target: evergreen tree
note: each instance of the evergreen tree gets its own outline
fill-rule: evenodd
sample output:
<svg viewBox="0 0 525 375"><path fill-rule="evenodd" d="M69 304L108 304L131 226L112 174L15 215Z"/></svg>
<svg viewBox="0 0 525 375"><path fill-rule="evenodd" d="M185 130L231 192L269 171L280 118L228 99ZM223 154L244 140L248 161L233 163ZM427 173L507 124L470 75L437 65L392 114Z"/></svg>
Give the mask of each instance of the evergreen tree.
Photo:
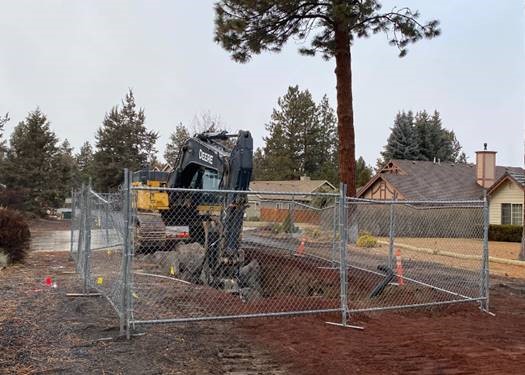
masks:
<svg viewBox="0 0 525 375"><path fill-rule="evenodd" d="M122 103L122 110L117 106L113 107L110 112L106 114L102 125L96 133L96 149L93 161L93 173L95 187L101 191L115 190L123 181L123 169L137 170L142 168L148 163L152 161L156 151L154 147L158 136L156 132L148 131L144 124L145 120L144 109L137 109L133 93L130 89Z"/></svg>
<svg viewBox="0 0 525 375"><path fill-rule="evenodd" d="M433 20L424 25L418 21L419 13L406 7L396 8L389 12L382 12L379 0L330 0L324 1L312 0L260 0L256 1L236 0L220 0L215 7L215 39L226 50L231 53L233 59L239 62L248 62L253 55L266 51L279 52L287 41L291 38L312 42L310 46L300 48L300 54L315 55L318 51L326 60L335 57L337 89L337 106L339 149L339 168L340 180L348 185L348 196L355 196L355 148L352 93L351 47L357 38L368 37L370 33L385 32L391 44L399 48L399 57L405 56L408 43L413 43L423 38L431 38L439 35L438 21Z"/></svg>
<svg viewBox="0 0 525 375"><path fill-rule="evenodd" d="M75 157L73 153L73 149L70 145L69 141L65 139L60 146L58 152L55 163L55 168L59 178L55 181L56 185L56 189L59 195L59 199L62 201L69 195L73 187L78 187L78 182L79 174Z"/></svg>
<svg viewBox="0 0 525 375"><path fill-rule="evenodd" d="M10 120L8 113L6 113L4 117L0 117L0 163L1 163L7 151L6 145L6 141L3 138L5 124Z"/></svg>
<svg viewBox="0 0 525 375"><path fill-rule="evenodd" d="M418 156L413 160L424 160L431 161L435 159L442 161L455 162L460 161L461 155L461 147L453 132L443 128L441 119L439 114L436 110L431 117L425 110L416 114L414 121L418 145Z"/></svg>
<svg viewBox="0 0 525 375"><path fill-rule="evenodd" d="M175 131L171 133L169 141L167 145L166 144L166 149L164 155L164 159L173 167L174 167L181 148L190 136L189 132L181 122L178 126L177 124Z"/></svg>
<svg viewBox="0 0 525 375"><path fill-rule="evenodd" d="M302 175L314 176L320 172L320 155L327 150L320 149L321 145L320 140L324 136L319 121L317 107L308 90L302 91L297 86L289 87L287 93L278 99L278 107L273 110L270 123L265 127L270 134L265 140L266 144L263 153L265 157L266 169L263 162L263 168L268 172L267 179L280 180L298 179Z"/></svg>
<svg viewBox="0 0 525 375"><path fill-rule="evenodd" d="M318 140L317 153L315 157L320 166L319 170L312 177L320 179L325 179L337 185L339 180L339 165L338 160L339 140L337 134L337 118L335 112L329 103L328 98L325 94L317 107L317 114L320 128Z"/></svg>
<svg viewBox="0 0 525 375"><path fill-rule="evenodd" d="M461 152L462 148L453 131L443 128L439 112L435 111L431 117L426 111L419 112L414 116L411 111L398 113L384 149L381 153L381 157L377 162L377 168L381 169L386 162L391 159L418 160L430 161L437 160L448 162L466 162L465 152Z"/></svg>
<svg viewBox="0 0 525 375"><path fill-rule="evenodd" d="M89 179L93 174L93 150L91 145L87 140L81 147L79 153L75 156L76 162L76 168L78 171L79 177L82 182L87 183Z"/></svg>
<svg viewBox="0 0 525 375"><path fill-rule="evenodd" d="M364 186L371 178L373 173L372 167L368 166L365 161L363 157L361 156L356 162L356 182L357 188Z"/></svg>
<svg viewBox="0 0 525 375"><path fill-rule="evenodd" d="M59 186L61 177L57 163L60 153L57 137L51 129L46 116L38 108L28 114L25 120L19 123L14 129L10 139L10 144L5 161L2 168L2 175L8 189L25 189L27 195L24 208L30 211L43 214L47 208L62 206L63 193Z"/></svg>
<svg viewBox="0 0 525 375"><path fill-rule="evenodd" d="M381 154L384 160L396 159L417 160L419 152L419 147L417 139L416 132L414 125L414 117L412 111L406 112L398 112L395 119L393 128L391 128L391 133L387 140L387 144L384 148L384 150Z"/></svg>

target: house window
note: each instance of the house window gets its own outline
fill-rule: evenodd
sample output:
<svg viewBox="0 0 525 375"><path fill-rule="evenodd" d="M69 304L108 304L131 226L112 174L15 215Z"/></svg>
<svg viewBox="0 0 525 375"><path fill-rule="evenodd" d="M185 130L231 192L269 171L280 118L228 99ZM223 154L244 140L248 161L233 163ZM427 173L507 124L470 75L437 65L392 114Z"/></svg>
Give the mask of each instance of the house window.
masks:
<svg viewBox="0 0 525 375"><path fill-rule="evenodd" d="M522 206L521 204L513 204L512 207L512 223L515 225L522 225L523 222L522 221L523 217Z"/></svg>
<svg viewBox="0 0 525 375"><path fill-rule="evenodd" d="M523 208L522 204L518 204L502 203L501 206L501 224L522 225L523 221Z"/></svg>

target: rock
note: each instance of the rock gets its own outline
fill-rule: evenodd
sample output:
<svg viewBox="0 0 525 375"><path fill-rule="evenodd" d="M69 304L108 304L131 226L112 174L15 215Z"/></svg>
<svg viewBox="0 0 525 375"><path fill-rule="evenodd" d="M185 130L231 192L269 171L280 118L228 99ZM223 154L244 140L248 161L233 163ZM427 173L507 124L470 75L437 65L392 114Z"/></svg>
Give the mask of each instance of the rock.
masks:
<svg viewBox="0 0 525 375"><path fill-rule="evenodd" d="M162 266L163 273L192 282L196 282L196 276L203 262L205 254L205 248L196 242L189 244L184 244L182 243L177 245L174 251L168 252L163 252L163 254L158 254L157 256Z"/></svg>
<svg viewBox="0 0 525 375"><path fill-rule="evenodd" d="M10 259L9 256L6 251L1 248L0 249L0 269L6 268L10 263Z"/></svg>
<svg viewBox="0 0 525 375"><path fill-rule="evenodd" d="M240 268L239 272L239 276L242 286L241 293L244 298L249 301L261 297L261 292L260 279L261 269L260 264L255 259L246 265Z"/></svg>

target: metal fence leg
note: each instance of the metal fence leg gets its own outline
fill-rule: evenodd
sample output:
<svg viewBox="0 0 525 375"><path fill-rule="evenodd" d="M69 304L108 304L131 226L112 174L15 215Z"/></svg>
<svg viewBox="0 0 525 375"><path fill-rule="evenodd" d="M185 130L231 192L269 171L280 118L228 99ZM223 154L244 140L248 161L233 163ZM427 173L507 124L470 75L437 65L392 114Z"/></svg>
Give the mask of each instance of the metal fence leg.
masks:
<svg viewBox="0 0 525 375"><path fill-rule="evenodd" d="M85 245L83 257L83 277L84 281L83 286L83 292L84 294L88 293L90 273L90 264L91 242L91 216L90 193L90 186L87 186L85 190L85 202L84 206L85 212L84 228L85 232Z"/></svg>
<svg viewBox="0 0 525 375"><path fill-rule="evenodd" d="M348 268L347 262L348 226L349 221L348 219L350 212L350 201L348 207L346 204L347 200L346 196L347 192L347 186L343 184L340 184L339 209L339 228L340 240L339 244L340 256L340 266L339 270L340 278L340 295L341 323L326 322L329 324L350 328L363 330L363 327L351 325L347 324L349 310L348 303L348 276L347 272Z"/></svg>
<svg viewBox="0 0 525 375"><path fill-rule="evenodd" d="M75 214L75 206L76 202L75 201L75 193L73 188L71 191L71 209L70 230L70 259L73 259L74 243L74 234Z"/></svg>
<svg viewBox="0 0 525 375"><path fill-rule="evenodd" d="M333 232L332 243L332 252L331 257L332 263L332 267L336 268L337 258L337 246L338 248L337 240L337 236L339 229L339 225L338 216L339 218L338 209L338 204L339 200L336 196L336 198L334 198L334 208L333 217L332 228Z"/></svg>
<svg viewBox="0 0 525 375"><path fill-rule="evenodd" d="M128 340L130 337L131 303L132 294L131 285L131 259L133 250L132 246L133 222L132 217L131 186L130 172L126 168L124 171L124 203L123 207L124 223L124 243L122 269L122 287L121 310L120 331L121 335L125 335Z"/></svg>
<svg viewBox="0 0 525 375"><path fill-rule="evenodd" d="M482 263L482 267L480 280L481 296L485 299L481 301L481 309L486 312L489 312L489 263L488 240L489 216L489 209L487 197L485 191L483 206L483 246Z"/></svg>
<svg viewBox="0 0 525 375"><path fill-rule="evenodd" d="M394 205L392 202L390 205L389 232L389 245L388 260L388 264L389 268L393 270L394 268L394 248L395 226L395 222Z"/></svg>
<svg viewBox="0 0 525 375"><path fill-rule="evenodd" d="M347 263L346 265L347 253L346 249L347 245L347 236L348 230L347 226L348 216L348 210L345 209L346 189L347 189L346 185L342 184L340 186L339 209L340 242L340 289L341 305L342 325L346 327L347 321L348 306L347 293Z"/></svg>

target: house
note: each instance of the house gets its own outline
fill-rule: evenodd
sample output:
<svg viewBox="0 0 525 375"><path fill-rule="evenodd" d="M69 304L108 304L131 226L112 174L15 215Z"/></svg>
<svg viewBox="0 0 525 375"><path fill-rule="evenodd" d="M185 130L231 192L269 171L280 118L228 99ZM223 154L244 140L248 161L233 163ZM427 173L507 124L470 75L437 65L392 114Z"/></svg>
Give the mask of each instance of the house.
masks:
<svg viewBox="0 0 525 375"><path fill-rule="evenodd" d="M525 175L508 169L487 191L490 201L489 212L490 224L502 224L523 225L523 209L525 186Z"/></svg>
<svg viewBox="0 0 525 375"><path fill-rule="evenodd" d="M391 160L364 186L357 192L357 197L363 198L387 200L391 199L406 200L473 200L482 199L486 190L489 201L490 209L490 224L510 223L518 225L522 224L522 212L524 201L524 170L519 167L496 166L496 152L484 150L476 152L476 164L429 161Z"/></svg>
<svg viewBox="0 0 525 375"><path fill-rule="evenodd" d="M328 180L312 180L310 177L304 176L297 180L273 181L251 181L249 190L257 193L248 195L249 206L245 213L248 218L259 218L264 219L269 216L280 216L292 208L298 210L302 207L315 205L319 205L319 202L314 202L315 197L307 193L335 192L338 190ZM262 192L277 192L284 193L288 192L305 193L305 195L276 194L265 194Z"/></svg>

